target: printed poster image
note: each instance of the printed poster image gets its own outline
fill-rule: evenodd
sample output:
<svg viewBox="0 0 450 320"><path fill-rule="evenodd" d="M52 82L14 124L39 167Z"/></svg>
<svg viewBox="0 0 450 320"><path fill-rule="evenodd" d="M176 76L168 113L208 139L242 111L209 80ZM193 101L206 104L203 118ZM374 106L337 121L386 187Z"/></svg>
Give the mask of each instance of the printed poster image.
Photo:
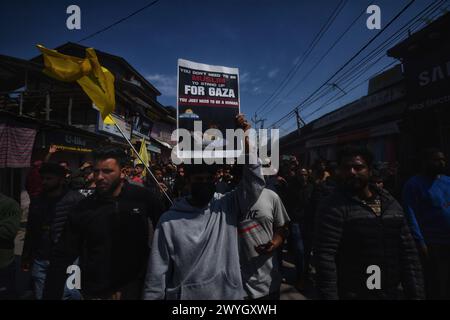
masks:
<svg viewBox="0 0 450 320"><path fill-rule="evenodd" d="M236 141L226 141L226 129L235 129L235 117L240 111L239 82L239 70L235 68L208 65L179 59L178 64L177 120L178 128L183 128L192 132L194 129L194 121L201 121L203 133L209 129L219 129L222 133L222 137L209 137L209 140L199 142L199 138L196 138L197 142L202 144L203 148L211 142L219 148L230 150L241 150L241 146ZM240 154L235 152L228 152L223 157ZM180 156L180 158L186 158L191 156Z"/></svg>

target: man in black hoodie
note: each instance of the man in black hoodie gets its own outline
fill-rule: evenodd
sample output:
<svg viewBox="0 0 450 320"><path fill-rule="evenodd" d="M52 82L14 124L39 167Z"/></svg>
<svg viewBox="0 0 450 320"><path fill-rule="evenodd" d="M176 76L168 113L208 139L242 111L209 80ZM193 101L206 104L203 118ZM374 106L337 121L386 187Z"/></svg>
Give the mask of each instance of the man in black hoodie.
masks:
<svg viewBox="0 0 450 320"><path fill-rule="evenodd" d="M67 277L66 270L76 256L80 256L81 284L81 292L84 299L116 299L120 300L140 298L149 250L150 237L152 226L149 221L155 226L160 215L164 210L151 192L143 187L133 185L126 182L125 169L127 158L125 152L120 149L107 147L94 152L95 165L94 170L96 189L95 193L84 200L69 214L67 224L59 244L52 254L50 267L44 292L44 299L59 299Z"/></svg>
<svg viewBox="0 0 450 320"><path fill-rule="evenodd" d="M343 150L339 157L340 181L338 189L323 204L318 212L314 246L314 256L316 260L317 288L320 299L398 299L402 297L397 289L401 283L404 297L410 299L424 299L423 277L417 251L401 206L388 192L369 185L373 157L368 150L349 147Z"/></svg>

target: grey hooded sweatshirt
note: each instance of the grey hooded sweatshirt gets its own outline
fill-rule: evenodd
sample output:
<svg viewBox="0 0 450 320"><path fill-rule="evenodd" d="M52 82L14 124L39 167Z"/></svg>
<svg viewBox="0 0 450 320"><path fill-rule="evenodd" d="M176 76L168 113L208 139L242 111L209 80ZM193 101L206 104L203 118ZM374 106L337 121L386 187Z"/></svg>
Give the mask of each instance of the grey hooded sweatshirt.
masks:
<svg viewBox="0 0 450 320"><path fill-rule="evenodd" d="M238 217L242 212L246 212L258 199L265 185L259 161L256 165L244 165L243 179L236 189L224 195L216 194L207 206L202 209L191 206L185 198L180 199L174 203L170 210L163 214L156 227L144 288L143 297L147 300L165 299L170 300L240 300L245 296L242 283L240 270L237 229L238 223Z"/></svg>

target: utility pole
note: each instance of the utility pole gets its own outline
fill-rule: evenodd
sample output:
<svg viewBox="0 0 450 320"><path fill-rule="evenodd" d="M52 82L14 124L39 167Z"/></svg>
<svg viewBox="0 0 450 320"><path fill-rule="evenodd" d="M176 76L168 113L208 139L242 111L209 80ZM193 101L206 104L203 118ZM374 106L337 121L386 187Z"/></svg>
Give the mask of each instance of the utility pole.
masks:
<svg viewBox="0 0 450 320"><path fill-rule="evenodd" d="M252 122L253 122L255 126L255 130L257 130L257 127L260 122L261 124L260 129L263 129L264 127L264 123L266 119L258 119L256 112L255 113L253 119L252 117ZM259 135L258 134L256 135L257 139L257 145L261 144L260 143L259 139Z"/></svg>
<svg viewBox="0 0 450 320"><path fill-rule="evenodd" d="M253 118L252 119L253 124L254 122L255 128L255 130L260 122L261 124L260 129L263 129L265 120L268 120L266 119L258 119L256 112L255 113Z"/></svg>
<svg viewBox="0 0 450 320"><path fill-rule="evenodd" d="M297 107L295 110L295 111L297 123L298 133L300 136L300 130L305 124L305 123L301 117L299 111Z"/></svg>
<svg viewBox="0 0 450 320"><path fill-rule="evenodd" d="M264 123L266 119L263 119L259 120L261 123L260 129L263 129L264 127Z"/></svg>
<svg viewBox="0 0 450 320"><path fill-rule="evenodd" d="M45 114L45 120L49 121L50 119L50 112L52 111L50 107L51 100L50 97L50 93L48 92L46 93L46 97L45 110L44 108Z"/></svg>

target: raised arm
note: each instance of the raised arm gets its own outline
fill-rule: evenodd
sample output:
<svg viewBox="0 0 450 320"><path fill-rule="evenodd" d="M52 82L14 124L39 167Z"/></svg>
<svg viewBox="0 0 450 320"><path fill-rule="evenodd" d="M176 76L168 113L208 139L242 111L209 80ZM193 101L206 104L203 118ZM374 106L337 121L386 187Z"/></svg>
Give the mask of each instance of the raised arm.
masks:
<svg viewBox="0 0 450 320"><path fill-rule="evenodd" d="M243 166L243 171L242 178L236 189L228 194L227 198L232 201L234 207L242 213L247 212L251 207L257 201L265 187L265 182L262 170L261 162L257 157L256 149L250 150L249 138L246 134L245 140L245 163ZM239 114L236 119L237 127L242 129L247 133L251 127L242 114Z"/></svg>

